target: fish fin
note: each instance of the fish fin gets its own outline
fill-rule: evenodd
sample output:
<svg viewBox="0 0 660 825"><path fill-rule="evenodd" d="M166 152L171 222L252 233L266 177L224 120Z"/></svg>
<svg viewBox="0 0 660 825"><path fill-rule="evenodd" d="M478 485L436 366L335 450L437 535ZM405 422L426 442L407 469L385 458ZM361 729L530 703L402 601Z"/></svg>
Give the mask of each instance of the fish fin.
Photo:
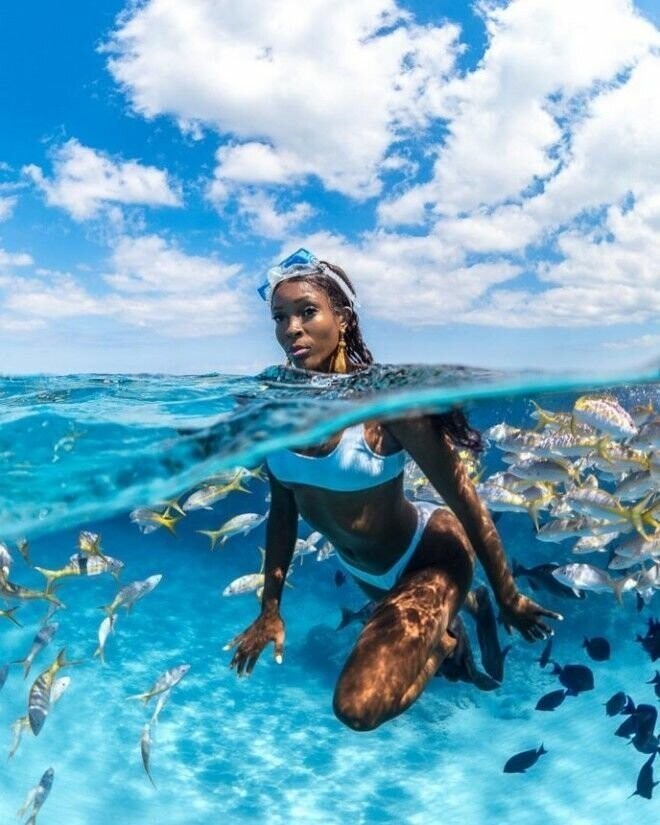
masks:
<svg viewBox="0 0 660 825"><path fill-rule="evenodd" d="M146 703L148 702L150 694L148 692L142 693L125 697L129 700L141 700Z"/></svg>
<svg viewBox="0 0 660 825"><path fill-rule="evenodd" d="M544 744L542 743L538 751L539 756L542 755L546 754L549 752L544 748Z"/></svg>
<svg viewBox="0 0 660 825"><path fill-rule="evenodd" d="M261 563L259 571L259 573L263 573L265 568L265 560L266 552L264 548L260 547L258 547L261 557Z"/></svg>
<svg viewBox="0 0 660 825"><path fill-rule="evenodd" d="M340 623L335 630L340 630L349 624L351 619L353 615L352 611L344 607L341 607L341 619Z"/></svg>
<svg viewBox="0 0 660 825"><path fill-rule="evenodd" d="M22 627L22 624L17 620L13 614L20 608L20 606L16 606L7 610L6 610L4 614L6 618L19 627Z"/></svg>
<svg viewBox="0 0 660 825"><path fill-rule="evenodd" d="M295 590L294 585L293 585L289 582L286 580L285 579L284 586L287 586Z"/></svg>

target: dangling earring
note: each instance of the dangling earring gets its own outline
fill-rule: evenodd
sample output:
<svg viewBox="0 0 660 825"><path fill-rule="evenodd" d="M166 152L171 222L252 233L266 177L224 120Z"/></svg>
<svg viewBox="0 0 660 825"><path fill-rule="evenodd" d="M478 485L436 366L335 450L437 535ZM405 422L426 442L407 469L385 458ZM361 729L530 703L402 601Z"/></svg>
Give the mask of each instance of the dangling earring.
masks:
<svg viewBox="0 0 660 825"><path fill-rule="evenodd" d="M332 364L332 371L339 373L347 373L348 369L346 354L346 345L343 331L341 331L338 346Z"/></svg>

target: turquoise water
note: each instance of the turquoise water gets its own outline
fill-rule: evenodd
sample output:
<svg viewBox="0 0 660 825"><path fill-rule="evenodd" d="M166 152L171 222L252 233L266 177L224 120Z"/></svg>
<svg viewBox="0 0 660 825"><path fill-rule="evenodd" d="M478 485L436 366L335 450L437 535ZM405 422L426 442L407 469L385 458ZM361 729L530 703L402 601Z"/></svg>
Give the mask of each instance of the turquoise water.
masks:
<svg viewBox="0 0 660 825"><path fill-rule="evenodd" d="M624 717L606 718L602 704L619 689L637 701L658 705L650 680L656 668L634 638L659 611L654 601L639 614L630 593L619 608L610 596L591 593L581 602L537 594L540 602L566 615L557 629L553 659L590 665L595 675L595 690L567 700L552 714L533 710L540 696L560 686L536 661L543 647L515 638L501 689L483 694L470 685L435 679L412 709L372 733L354 733L335 720L331 705L334 683L360 629L356 623L338 633L341 606L356 610L366 601L352 581L335 585L336 559L297 561L282 603L287 632L284 665L277 667L267 649L250 679L238 680L220 647L255 618L259 605L253 594L224 599L220 593L236 576L258 571L265 524L212 552L198 529L213 529L238 512L266 512L267 484L250 479L251 494L235 493L208 510L189 513L172 535L162 528L144 536L128 518L129 510L180 494L224 467L256 464L272 449L301 442L301 432L319 438L362 419L465 404L473 424L482 430L503 420L515 426L532 426L530 398L553 410L569 410L578 393L589 389L612 390L626 408L650 400L660 407L660 388L653 370L625 376L514 375L480 370L397 366L375 368L368 375L314 378L275 368L254 378L225 376L89 376L1 378L0 383L0 535L14 558L11 581L40 588L44 579L25 563L14 542L26 535L32 560L43 568L60 568L76 549L79 530L101 532L104 552L123 561L122 584L162 573L162 582L127 614L123 610L106 645L106 665L93 658L102 604L110 603L118 588L110 576L65 579L56 595L67 605L52 618L60 624L53 643L36 658L27 681L14 665L0 694L0 748L11 749L11 723L27 711L28 688L61 647L83 664L62 671L72 679L37 738L27 731L14 757L4 765L0 822L12 821L27 792L50 765L55 768L55 784L37 820L43 823L146 823L271 822L275 823L468 822L630 822L653 815L658 799L629 798L645 756L613 733ZM572 557L569 543L539 543L526 514L503 513L497 522L508 556L529 566L545 561L586 561L603 566L602 556ZM157 790L150 785L141 764L139 739L152 708L126 698L146 690L163 671L185 661L192 669L173 691L152 734L151 769ZM25 656L46 610L46 602L28 602L16 614L22 629L1 618L0 665ZM527 774L502 774L508 757L543 743L548 752ZM581 646L584 636L605 635L613 645L610 662L590 662ZM498 450L486 455L487 474L502 467ZM311 530L301 522L301 538Z"/></svg>

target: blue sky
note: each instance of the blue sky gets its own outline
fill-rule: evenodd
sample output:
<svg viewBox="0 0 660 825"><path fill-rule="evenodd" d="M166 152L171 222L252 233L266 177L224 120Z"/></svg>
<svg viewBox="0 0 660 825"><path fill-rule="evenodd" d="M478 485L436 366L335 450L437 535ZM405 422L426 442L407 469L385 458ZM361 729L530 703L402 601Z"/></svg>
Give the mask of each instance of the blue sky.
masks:
<svg viewBox="0 0 660 825"><path fill-rule="evenodd" d="M251 372L281 360L268 311L254 291L266 267L301 245L345 267L357 286L364 336L379 362L454 362L503 367L617 369L648 362L660 351L660 239L660 111L660 39L657 7L649 0L519 0L487 3L374 0L244 0L207 0L81 3L65 18L55 5L28 1L5 8L0 36L2 130L0 134L0 349L3 372Z"/></svg>

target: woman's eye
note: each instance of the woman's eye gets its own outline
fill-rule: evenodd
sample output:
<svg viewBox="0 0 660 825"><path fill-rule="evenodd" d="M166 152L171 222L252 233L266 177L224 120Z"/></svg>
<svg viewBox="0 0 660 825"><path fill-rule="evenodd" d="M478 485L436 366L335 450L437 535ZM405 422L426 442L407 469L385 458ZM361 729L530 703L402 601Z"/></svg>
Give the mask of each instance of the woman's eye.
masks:
<svg viewBox="0 0 660 825"><path fill-rule="evenodd" d="M305 315L306 315L310 314L308 313L315 314L316 310L316 308L312 307L307 307L305 310Z"/></svg>
<svg viewBox="0 0 660 825"><path fill-rule="evenodd" d="M272 316L272 320L277 323L281 320L282 316L278 314Z"/></svg>

